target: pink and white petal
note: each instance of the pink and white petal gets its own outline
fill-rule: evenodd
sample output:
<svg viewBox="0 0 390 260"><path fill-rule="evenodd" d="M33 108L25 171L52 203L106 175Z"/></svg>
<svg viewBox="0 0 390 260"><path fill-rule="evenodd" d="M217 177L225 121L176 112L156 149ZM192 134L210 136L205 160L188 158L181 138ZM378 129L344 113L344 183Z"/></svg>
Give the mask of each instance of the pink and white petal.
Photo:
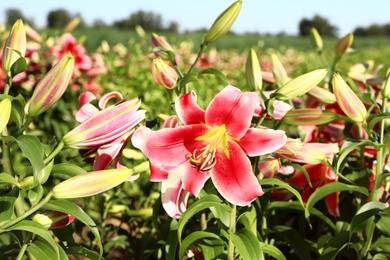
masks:
<svg viewBox="0 0 390 260"><path fill-rule="evenodd" d="M169 175L169 171L163 168L159 165L152 162L150 162L150 181L153 182L158 182L162 181L167 180Z"/></svg>
<svg viewBox="0 0 390 260"><path fill-rule="evenodd" d="M126 138L130 135L126 134L126 136L122 137L119 138L114 141L113 142L98 148L94 162L93 169L94 171L106 169L118 156L122 150L124 146L124 145L128 144Z"/></svg>
<svg viewBox="0 0 390 260"><path fill-rule="evenodd" d="M205 111L198 105L196 101L197 99L196 92L192 91L188 93L178 97L175 102L175 106L177 114L180 120L186 125L202 123L205 123Z"/></svg>
<svg viewBox="0 0 390 260"><path fill-rule="evenodd" d="M205 117L206 123L212 126L217 127L225 125L227 134L238 139L242 137L250 126L255 109L258 106L255 94L248 92L244 93L234 86L229 85L216 95L207 108Z"/></svg>
<svg viewBox="0 0 390 260"><path fill-rule="evenodd" d="M132 136L132 140L133 146L141 150L149 159L149 160L161 165L174 167L179 165L186 161L193 151L198 148L206 146L205 141L200 141L194 140L199 136L203 135L210 131L210 129L207 125L201 124L191 125L174 128L164 128L157 131L152 131L148 128L144 127L139 127Z"/></svg>
<svg viewBox="0 0 390 260"><path fill-rule="evenodd" d="M280 148L285 144L287 140L287 136L286 136L284 131L280 130L276 130L265 128L249 128L245 134L238 142L238 143L246 154L250 156L257 156L265 154L270 153Z"/></svg>
<svg viewBox="0 0 390 260"><path fill-rule="evenodd" d="M196 168L191 166L189 162L187 163L186 164L186 170L184 171L182 176L183 188L188 191L192 194L197 197L198 196L200 191L204 186L205 182L210 178L210 176L209 172L199 172Z"/></svg>
<svg viewBox="0 0 390 260"><path fill-rule="evenodd" d="M111 99L115 99L115 98L120 100L124 98L123 97L121 93L117 91L113 91L104 95L99 101L99 105L100 109L105 109L107 104Z"/></svg>
<svg viewBox="0 0 390 260"><path fill-rule="evenodd" d="M252 171L250 160L244 153L237 143L229 141L227 146L229 153L229 159L225 154L223 150L218 150L216 156L217 163L210 171L211 178L216 188L223 197L228 201L236 205L243 206L247 205L263 194L263 192L258 180Z"/></svg>
<svg viewBox="0 0 390 260"><path fill-rule="evenodd" d="M188 198L189 196L189 192L183 189L182 184L182 175L181 171L177 171L170 174L168 179L162 182L161 192L162 194L161 198L162 200L162 204L166 212L170 217L175 218L179 218L184 211L186 210Z"/></svg>
<svg viewBox="0 0 390 260"><path fill-rule="evenodd" d="M77 121L81 123L83 122L93 115L99 112L99 109L92 105L90 102L96 99L95 95L91 92L88 91L83 93L79 96L80 108L76 113L75 117Z"/></svg>

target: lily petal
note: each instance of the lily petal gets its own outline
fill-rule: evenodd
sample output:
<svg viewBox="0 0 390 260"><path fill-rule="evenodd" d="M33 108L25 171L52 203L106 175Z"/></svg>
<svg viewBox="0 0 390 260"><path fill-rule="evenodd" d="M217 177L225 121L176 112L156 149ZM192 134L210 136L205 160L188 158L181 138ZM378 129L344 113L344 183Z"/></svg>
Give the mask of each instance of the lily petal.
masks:
<svg viewBox="0 0 390 260"><path fill-rule="evenodd" d="M261 196L263 193L262 189L255 175L253 174L250 161L236 142L230 141L228 143L228 147L230 158L225 155L224 151L218 150L216 157L218 161L216 165L211 169L210 173L213 183L222 196L231 203L241 206L245 206L255 200L257 196Z"/></svg>
<svg viewBox="0 0 390 260"><path fill-rule="evenodd" d="M327 207L329 213L334 216L338 216L340 215L339 210L338 204L339 202L339 193L337 192L338 193L333 193L328 195L325 199L325 203Z"/></svg>
<svg viewBox="0 0 390 260"><path fill-rule="evenodd" d="M175 106L177 114L180 119L185 125L203 123L205 122L205 111L198 105L196 101L197 99L196 93L193 91L190 92L177 98L175 102Z"/></svg>
<svg viewBox="0 0 390 260"><path fill-rule="evenodd" d="M209 172L201 172L196 169L196 168L191 166L190 163L186 163L186 168L185 172L181 173L183 174L182 180L183 184L183 188L188 191L192 194L197 197L198 196L200 191L204 186L205 182L210 178L210 176Z"/></svg>
<svg viewBox="0 0 390 260"><path fill-rule="evenodd" d="M89 103L97 98L96 97L92 92L86 91L88 92L83 93L79 96L80 108L77 112L75 117L78 122L82 123L93 115L99 112L99 111L100 110L93 105Z"/></svg>
<svg viewBox="0 0 390 260"><path fill-rule="evenodd" d="M177 128L164 128L157 131L152 131L148 128L144 127L139 127L132 136L132 142L134 147L138 148L148 157L150 161L167 166L177 166L189 159L185 156L190 155L190 153L198 147L203 147L207 145L204 141L195 141L196 138L203 135L209 131L209 126L202 124L197 124L195 125L190 125Z"/></svg>
<svg viewBox="0 0 390 260"><path fill-rule="evenodd" d="M252 117L257 106L257 99L254 93L247 92L245 93L241 92L238 88L229 85L216 95L207 108L205 117L206 123L212 126L217 127L222 125L226 125L226 132L232 137L239 139L245 134L250 125Z"/></svg>
<svg viewBox="0 0 390 260"><path fill-rule="evenodd" d="M259 128L250 128L245 134L238 142L238 143L247 155L252 156L257 156L269 153L274 151L280 148L286 144L287 138L284 131L280 130L267 129Z"/></svg>
<svg viewBox="0 0 390 260"><path fill-rule="evenodd" d="M182 183L181 172L177 171L172 173L166 181L162 182L162 187L161 189L162 195L161 197L163 206L168 215L173 218L179 218L182 213L186 210L187 202L190 193L182 188Z"/></svg>

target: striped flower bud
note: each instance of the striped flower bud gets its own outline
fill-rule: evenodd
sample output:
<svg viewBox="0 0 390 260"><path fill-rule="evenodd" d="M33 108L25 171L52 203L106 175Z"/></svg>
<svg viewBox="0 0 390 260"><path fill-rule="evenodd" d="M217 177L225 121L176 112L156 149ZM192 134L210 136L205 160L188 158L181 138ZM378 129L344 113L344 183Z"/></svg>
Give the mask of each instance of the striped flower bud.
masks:
<svg viewBox="0 0 390 260"><path fill-rule="evenodd" d="M6 99L8 98L4 99L0 102L0 133L2 132L8 123L11 113L11 107L12 107L10 99Z"/></svg>
<svg viewBox="0 0 390 260"><path fill-rule="evenodd" d="M319 108L305 108L301 109L298 109L290 111L283 117L283 121L288 124L297 125L318 125L328 123L333 121L336 120L337 116L336 114L330 111L325 111Z"/></svg>
<svg viewBox="0 0 390 260"><path fill-rule="evenodd" d="M14 63L21 57L25 57L26 47L26 34L25 30L24 25L21 19L18 19L14 24L12 28L9 36L4 46L2 54L2 65L3 69L10 78L11 75L11 68Z"/></svg>
<svg viewBox="0 0 390 260"><path fill-rule="evenodd" d="M70 178L56 185L53 189L53 196L60 199L78 198L92 196L104 192L117 186L125 181L130 178L134 174L133 170L126 168L122 168L118 169L113 169L90 172L84 173Z"/></svg>
<svg viewBox="0 0 390 260"><path fill-rule="evenodd" d="M238 0L231 5L223 12L216 19L207 33L204 38L204 43L206 44L211 43L216 41L227 33L230 29L238 16L242 6L242 1Z"/></svg>
<svg viewBox="0 0 390 260"><path fill-rule="evenodd" d="M342 110L349 118L355 122L359 122L359 123L364 121L367 115L367 111L363 103L359 98L347 84L344 80L338 73L334 73L332 80L333 89L336 99L337 103Z"/></svg>
<svg viewBox="0 0 390 260"><path fill-rule="evenodd" d="M172 67L160 57L152 60L152 73L155 80L158 84L166 88L171 89L175 86L178 78L178 76L174 68Z"/></svg>
<svg viewBox="0 0 390 260"><path fill-rule="evenodd" d="M319 101L325 104L332 104L336 103L336 99L333 93L332 93L327 90L317 86L315 86L306 93Z"/></svg>
<svg viewBox="0 0 390 260"><path fill-rule="evenodd" d="M69 53L66 55L48 71L38 83L31 98L29 108L29 112L30 116L36 116L44 112L57 102L61 98L68 86L73 73L74 66L75 62L74 56Z"/></svg>
<svg viewBox="0 0 390 260"><path fill-rule="evenodd" d="M283 101L284 100L289 100L302 95L306 93L324 79L328 72L327 69L318 69L299 76L293 79L283 86L271 95L274 96L278 99Z"/></svg>
<svg viewBox="0 0 390 260"><path fill-rule="evenodd" d="M338 41L335 47L336 54L340 56L347 52L349 48L350 48L352 44L354 39L354 35L351 33L349 33Z"/></svg>
<svg viewBox="0 0 390 260"><path fill-rule="evenodd" d="M173 53L173 49L171 46L166 40L165 38L155 33L152 33L151 41L153 49L154 48L160 48L166 51L172 51ZM155 57L160 57L163 59L169 59L169 54L163 51L156 51L153 53L157 56Z"/></svg>
<svg viewBox="0 0 390 260"><path fill-rule="evenodd" d="M252 90L261 90L262 88L262 74L258 58L256 52L251 48L248 55L246 65L246 77L247 83Z"/></svg>

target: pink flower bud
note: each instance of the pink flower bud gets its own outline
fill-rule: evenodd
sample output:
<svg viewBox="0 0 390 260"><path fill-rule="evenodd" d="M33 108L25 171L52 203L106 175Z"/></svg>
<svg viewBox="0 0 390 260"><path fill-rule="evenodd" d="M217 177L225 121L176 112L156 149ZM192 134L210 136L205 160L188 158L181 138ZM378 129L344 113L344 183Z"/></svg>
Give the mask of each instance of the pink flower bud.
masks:
<svg viewBox="0 0 390 260"><path fill-rule="evenodd" d="M288 124L299 125L318 125L327 123L331 122L335 120L337 116L336 114L330 111L323 110L319 108L305 108L301 109L298 109L290 111L283 117L283 121Z"/></svg>
<svg viewBox="0 0 390 260"><path fill-rule="evenodd" d="M21 19L18 19L14 24L12 28L9 36L4 46L2 54L2 66L7 75L11 77L11 68L14 63L21 57L25 57L26 47L26 34L25 30L24 25Z"/></svg>
<svg viewBox="0 0 390 260"><path fill-rule="evenodd" d="M169 43L164 38L160 36L155 33L152 33L151 41L152 43L152 47L155 48L161 48L163 51L156 51L154 52L156 56L156 57L160 57L163 59L168 59L169 57L169 56L165 51L171 51L173 52L173 49Z"/></svg>
<svg viewBox="0 0 390 260"><path fill-rule="evenodd" d="M161 58L159 57L160 58L153 59L152 66L152 73L155 80L158 84L166 88L171 89L175 86L178 78L178 76L174 68L172 67Z"/></svg>
<svg viewBox="0 0 390 260"><path fill-rule="evenodd" d="M354 39L354 35L351 33L349 33L338 41L335 47L336 54L340 56L347 52L349 48L350 48L352 44Z"/></svg>
<svg viewBox="0 0 390 260"><path fill-rule="evenodd" d="M38 83L31 98L29 108L29 112L30 116L37 116L45 111L53 105L61 98L68 86L73 73L74 66L75 62L73 55L67 54L55 65L48 71Z"/></svg>
<svg viewBox="0 0 390 260"><path fill-rule="evenodd" d="M332 80L333 89L336 99L337 103L342 110L349 118L355 122L363 122L367 115L367 111L363 103L347 84L344 80L338 73L334 73Z"/></svg>

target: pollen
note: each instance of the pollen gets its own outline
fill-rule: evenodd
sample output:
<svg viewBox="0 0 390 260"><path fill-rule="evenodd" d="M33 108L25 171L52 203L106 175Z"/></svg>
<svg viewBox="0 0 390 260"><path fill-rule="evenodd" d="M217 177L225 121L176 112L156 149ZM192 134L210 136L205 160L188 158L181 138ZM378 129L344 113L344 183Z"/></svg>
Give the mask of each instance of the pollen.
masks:
<svg viewBox="0 0 390 260"><path fill-rule="evenodd" d="M192 155L189 159L190 163L192 167L197 168L198 171L202 172L206 172L212 169L215 165L217 161L216 160L216 148L209 144L205 147L199 149L195 149L192 154Z"/></svg>

